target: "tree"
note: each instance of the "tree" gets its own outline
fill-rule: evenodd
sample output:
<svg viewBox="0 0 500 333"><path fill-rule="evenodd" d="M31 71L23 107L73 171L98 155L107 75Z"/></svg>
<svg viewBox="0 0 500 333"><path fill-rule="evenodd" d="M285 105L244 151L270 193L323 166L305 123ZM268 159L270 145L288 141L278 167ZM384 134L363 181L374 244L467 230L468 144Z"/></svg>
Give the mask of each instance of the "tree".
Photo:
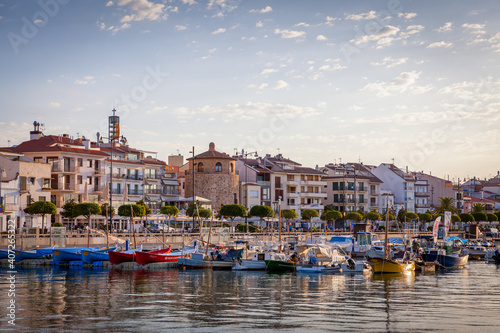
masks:
<svg viewBox="0 0 500 333"><path fill-rule="evenodd" d="M475 212L471 214L477 222L484 221L488 221L488 217L485 213L481 212Z"/></svg>
<svg viewBox="0 0 500 333"><path fill-rule="evenodd" d="M410 221L418 219L418 215L416 213L410 212L408 212L404 215L407 221L409 220Z"/></svg>
<svg viewBox="0 0 500 333"><path fill-rule="evenodd" d="M493 213L497 216L497 217L500 222L500 211L498 212Z"/></svg>
<svg viewBox="0 0 500 333"><path fill-rule="evenodd" d="M461 213L459 216L462 222L474 222L475 220L473 215L466 213Z"/></svg>
<svg viewBox="0 0 500 333"><path fill-rule="evenodd" d="M484 212L485 207L484 205L480 203L477 203L472 206L472 213L480 213Z"/></svg>
<svg viewBox="0 0 500 333"><path fill-rule="evenodd" d="M131 204L127 204L125 205L121 205L118 209L118 215L128 217L130 218L130 226L133 227L132 224L132 211L134 217L138 217L142 216L143 212L143 206L137 205L138 204L129 205Z"/></svg>
<svg viewBox="0 0 500 333"><path fill-rule="evenodd" d="M233 228L233 223L235 218L238 217L243 217L245 216L247 212L245 207L241 205L235 204L230 204L226 205L223 205L220 209L220 216L222 216L230 219L231 221L231 228Z"/></svg>
<svg viewBox="0 0 500 333"><path fill-rule="evenodd" d="M381 219L381 215L379 213L375 212L372 211L365 214L365 219L369 221L376 221Z"/></svg>
<svg viewBox="0 0 500 333"><path fill-rule="evenodd" d="M105 203L100 206L101 207L101 211L100 215L101 215L108 218L110 222L111 221L112 221L112 218L115 214L115 209L110 207L109 203ZM105 230L109 230L110 228L110 223L109 224L107 220L106 223L104 227L102 228Z"/></svg>
<svg viewBox="0 0 500 333"><path fill-rule="evenodd" d="M82 203L76 204L73 208L73 217L75 218L79 216L85 216L88 220L88 227L91 228L91 215L100 215L101 213L101 207L96 203L84 202L86 203Z"/></svg>
<svg viewBox="0 0 500 333"><path fill-rule="evenodd" d="M301 215L302 219L309 221L311 224L311 231L312 229L312 218L317 217L319 217L319 215L318 211L311 209L304 209Z"/></svg>
<svg viewBox="0 0 500 333"><path fill-rule="evenodd" d="M356 212L351 212L346 214L345 219L348 220L361 221L363 218L364 217L360 214Z"/></svg>
<svg viewBox="0 0 500 333"><path fill-rule="evenodd" d="M289 209L284 209L282 210L281 211L281 217L284 218L287 224L287 228L289 227L288 225L290 224L290 220L295 219L296 219L298 215L295 210Z"/></svg>
<svg viewBox="0 0 500 333"><path fill-rule="evenodd" d="M275 214L274 213L271 207L262 205L254 205L250 210L249 215L251 216L255 216L260 218L260 225L262 225L262 220L263 220L267 217L271 217Z"/></svg>
<svg viewBox="0 0 500 333"><path fill-rule="evenodd" d="M152 212L150 208L146 205L143 199L142 199L135 204L139 205L143 207L143 212L141 216L146 216L151 214Z"/></svg>
<svg viewBox="0 0 500 333"><path fill-rule="evenodd" d="M31 204L27 207L24 210L25 213L31 215L40 215L42 218L42 233L44 233L45 227L45 216L48 215L54 215L57 213L57 209L55 205L51 202L45 201L39 201Z"/></svg>
<svg viewBox="0 0 500 333"><path fill-rule="evenodd" d="M328 226L328 222L332 220L334 224L337 219L341 219L342 218L342 214L339 211L335 210L328 210L330 211L325 211L321 214L320 219L324 221L326 221L326 227Z"/></svg>
<svg viewBox="0 0 500 333"><path fill-rule="evenodd" d="M335 205L331 204L328 204L324 206L324 210L325 212L327 211L331 211L335 210Z"/></svg>
<svg viewBox="0 0 500 333"><path fill-rule="evenodd" d="M432 215L429 213L420 213L422 214L418 214L418 219L422 222L428 222L432 221Z"/></svg>
<svg viewBox="0 0 500 333"><path fill-rule="evenodd" d="M451 217L451 222L461 222L461 220L460 216L453 214Z"/></svg>
<svg viewBox="0 0 500 333"><path fill-rule="evenodd" d="M454 214L458 214L458 211L454 203L454 199L450 197L439 197L439 203L437 207L436 206L434 212L435 214L444 213L445 211L449 211Z"/></svg>
<svg viewBox="0 0 500 333"><path fill-rule="evenodd" d="M76 204L77 204L74 199L72 199L68 201L63 205L63 210L61 211L61 215L63 218L67 218L69 219L73 218L73 209Z"/></svg>
<svg viewBox="0 0 500 333"><path fill-rule="evenodd" d="M407 210L403 208L399 210L397 216L397 220L400 222L404 222L405 220L405 216L407 212Z"/></svg>
<svg viewBox="0 0 500 333"><path fill-rule="evenodd" d="M179 210L178 207L174 206L162 206L160 209L160 213L168 216L168 229L170 233L170 228L171 218L179 214Z"/></svg>
<svg viewBox="0 0 500 333"><path fill-rule="evenodd" d="M489 222L493 222L498 221L498 219L497 215L491 213L487 213L488 221Z"/></svg>
<svg viewBox="0 0 500 333"><path fill-rule="evenodd" d="M205 218L209 218L213 215L212 214L211 210L203 208L201 208L194 212L194 216L197 217Z"/></svg>

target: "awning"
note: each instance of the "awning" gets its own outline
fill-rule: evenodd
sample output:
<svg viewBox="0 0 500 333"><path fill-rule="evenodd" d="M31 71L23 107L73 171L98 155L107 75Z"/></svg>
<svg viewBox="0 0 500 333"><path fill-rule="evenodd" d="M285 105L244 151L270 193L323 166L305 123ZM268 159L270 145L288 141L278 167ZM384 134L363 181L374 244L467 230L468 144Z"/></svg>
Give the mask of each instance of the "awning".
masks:
<svg viewBox="0 0 500 333"><path fill-rule="evenodd" d="M195 196L193 201L193 197L186 198L183 200L181 201L189 201L187 202L192 201L190 202L194 201L207 202L211 202L211 200L201 197L197 196Z"/></svg>
<svg viewBox="0 0 500 333"><path fill-rule="evenodd" d="M176 181L172 180L168 180L162 179L163 186L164 185L179 186L179 183Z"/></svg>

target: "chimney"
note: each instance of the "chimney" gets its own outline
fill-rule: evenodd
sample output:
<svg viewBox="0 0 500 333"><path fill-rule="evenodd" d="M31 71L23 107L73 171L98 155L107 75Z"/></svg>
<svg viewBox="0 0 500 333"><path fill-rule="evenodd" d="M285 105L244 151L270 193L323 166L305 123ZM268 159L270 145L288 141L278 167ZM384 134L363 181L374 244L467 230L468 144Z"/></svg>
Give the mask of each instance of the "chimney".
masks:
<svg viewBox="0 0 500 333"><path fill-rule="evenodd" d="M40 130L40 123L39 123L36 121L33 122L34 130L32 131L30 131L30 140L37 140L41 138L42 137L42 133Z"/></svg>
<svg viewBox="0 0 500 333"><path fill-rule="evenodd" d="M215 151L215 144L212 142L210 142L209 147L209 151Z"/></svg>
<svg viewBox="0 0 500 333"><path fill-rule="evenodd" d="M84 145L85 149L90 149L91 145L90 140L85 138L84 136L82 139L82 144Z"/></svg>

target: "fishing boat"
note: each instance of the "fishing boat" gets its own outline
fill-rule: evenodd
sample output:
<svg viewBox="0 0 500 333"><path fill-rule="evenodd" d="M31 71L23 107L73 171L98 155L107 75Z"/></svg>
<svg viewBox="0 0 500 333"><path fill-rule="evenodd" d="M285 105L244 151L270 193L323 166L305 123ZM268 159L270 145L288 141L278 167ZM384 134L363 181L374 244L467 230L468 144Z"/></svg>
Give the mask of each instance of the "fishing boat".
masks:
<svg viewBox="0 0 500 333"><path fill-rule="evenodd" d="M45 259L52 254L52 250L56 247L48 247L46 248L26 251L18 250L15 251L15 261L19 261L31 259Z"/></svg>
<svg viewBox="0 0 500 333"><path fill-rule="evenodd" d="M136 257L135 259L138 264L142 265L146 265L150 263L163 262L177 262L177 259L189 256L193 253L196 253L196 248L188 248L190 249L179 250L164 252L136 252ZM170 250L170 246L168 249Z"/></svg>
<svg viewBox="0 0 500 333"><path fill-rule="evenodd" d="M100 249L96 248L80 247L78 248L67 248L61 249L63 248L53 249L52 252L52 258L55 263L67 263L71 261L80 261L82 260L81 253L84 251L97 251Z"/></svg>
<svg viewBox="0 0 500 333"><path fill-rule="evenodd" d="M291 260L265 260L266 268L267 271L274 272L291 272L296 271L296 264L298 263Z"/></svg>
<svg viewBox="0 0 500 333"><path fill-rule="evenodd" d="M114 248L109 248L101 250L95 251L84 250L81 254L81 259L84 263L88 263L90 264L97 261L109 261L109 256L108 252L111 251L115 251L117 247L112 247Z"/></svg>
<svg viewBox="0 0 500 333"><path fill-rule="evenodd" d="M296 246L297 255L304 260L303 262L296 265L296 269L298 272L327 273L339 272L341 268L340 264L345 261L347 257L338 253L338 248L322 244L311 245L307 244L305 245Z"/></svg>
<svg viewBox="0 0 500 333"><path fill-rule="evenodd" d="M120 264L124 262L134 262L135 258L136 252L142 251L142 247L138 249L132 249L124 251L110 251L108 252L109 258L110 263L115 265Z"/></svg>
<svg viewBox="0 0 500 333"><path fill-rule="evenodd" d="M378 257L370 257L368 261L374 273L406 273L415 271L415 263L404 258L402 259L390 259L388 254L389 246L388 227L389 229L389 219L388 215L389 209L387 202L386 215L386 222L384 244L384 252L382 256Z"/></svg>
<svg viewBox="0 0 500 333"><path fill-rule="evenodd" d="M471 246L467 246L462 249L462 253L468 255L470 260L480 260L484 259L488 251L485 246L479 245L469 245Z"/></svg>
<svg viewBox="0 0 500 333"><path fill-rule="evenodd" d="M8 250L2 249L0 249L0 260L2 259L6 259L8 258L8 254L9 254Z"/></svg>
<svg viewBox="0 0 500 333"><path fill-rule="evenodd" d="M345 261L345 262L341 263L341 272L344 273L363 273L370 272L371 270L371 266L364 261L355 260L351 258L350 258Z"/></svg>
<svg viewBox="0 0 500 333"><path fill-rule="evenodd" d="M468 262L469 255L465 254L447 254L445 249L430 249L428 252L421 255L424 262L437 262L440 268L449 269L457 268L461 268L465 266Z"/></svg>
<svg viewBox="0 0 500 333"><path fill-rule="evenodd" d="M255 253L252 255L252 259L242 259L237 261L235 265L232 269L235 270L266 270L266 265L265 260L285 260L286 256L282 253L272 252L264 252L260 253Z"/></svg>
<svg viewBox="0 0 500 333"><path fill-rule="evenodd" d="M221 254L217 251L210 253L194 253L189 257L178 258L177 262L180 268L193 269L197 269L210 268L214 270L231 270L234 265L235 261L241 258L242 253L242 249L239 250L231 249L226 253Z"/></svg>

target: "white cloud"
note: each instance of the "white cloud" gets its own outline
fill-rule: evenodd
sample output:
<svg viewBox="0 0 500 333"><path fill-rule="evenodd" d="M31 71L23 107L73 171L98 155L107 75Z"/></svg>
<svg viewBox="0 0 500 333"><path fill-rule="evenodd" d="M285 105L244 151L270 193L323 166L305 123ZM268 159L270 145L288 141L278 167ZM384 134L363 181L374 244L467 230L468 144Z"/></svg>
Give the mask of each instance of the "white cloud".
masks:
<svg viewBox="0 0 500 333"><path fill-rule="evenodd" d="M85 85L89 83L95 83L95 77L90 75L88 75L83 78L84 79L76 79L74 82L74 84L79 85Z"/></svg>
<svg viewBox="0 0 500 333"><path fill-rule="evenodd" d="M55 108L60 107L60 103L58 102L50 102L49 106L50 105L52 107L57 107Z"/></svg>
<svg viewBox="0 0 500 333"><path fill-rule="evenodd" d="M301 37L305 35L305 33L304 31L300 31L286 30L275 29L274 33L277 34L281 34L281 37L284 38L294 38Z"/></svg>
<svg viewBox="0 0 500 333"><path fill-rule="evenodd" d="M300 26L309 27L310 25L304 22L300 22L300 23L295 24L295 26Z"/></svg>
<svg viewBox="0 0 500 333"><path fill-rule="evenodd" d="M451 42L439 41L441 42L435 42L428 45L427 48L448 48L453 46L453 43Z"/></svg>
<svg viewBox="0 0 500 333"><path fill-rule="evenodd" d="M113 1L108 1L106 4L107 7L112 6L114 4Z"/></svg>
<svg viewBox="0 0 500 333"><path fill-rule="evenodd" d="M422 87L416 86L416 83L421 73L422 72L413 71L411 72L404 72L392 80L388 82L382 82L370 83L365 86L361 91L368 91L375 92L379 96L389 96L395 94L406 92L411 90L411 92L415 94L419 94L428 91L433 87L429 86L431 85Z"/></svg>
<svg viewBox="0 0 500 333"><path fill-rule="evenodd" d="M406 34L415 34L420 32L425 29L425 27L421 25L410 25L412 26L408 26L407 29Z"/></svg>
<svg viewBox="0 0 500 333"><path fill-rule="evenodd" d="M255 9L248 11L251 13L262 13L260 14L272 12L272 7L268 6L267 6L264 8L259 10Z"/></svg>
<svg viewBox="0 0 500 333"><path fill-rule="evenodd" d="M398 16L400 18L411 19L417 16L417 13L399 13Z"/></svg>
<svg viewBox="0 0 500 333"><path fill-rule="evenodd" d="M265 69L259 74L264 75L265 75L278 72L278 69L274 69L268 68L269 69Z"/></svg>
<svg viewBox="0 0 500 333"><path fill-rule="evenodd" d="M407 62L408 58L404 57L396 59L393 59L393 58L389 56L390 57L386 57L381 61L383 62L372 62L371 64L375 66L384 66L388 68L391 68L400 65L404 64Z"/></svg>
<svg viewBox="0 0 500 333"><path fill-rule="evenodd" d="M444 25L437 29L435 30L438 32L451 32L453 29L453 23L451 22L446 22Z"/></svg>
<svg viewBox="0 0 500 333"><path fill-rule="evenodd" d="M212 32L212 34L220 34L225 32L227 30L224 28L220 28Z"/></svg>
<svg viewBox="0 0 500 333"><path fill-rule="evenodd" d="M192 5L196 4L196 1L194 0L181 0L181 1L183 4Z"/></svg>
<svg viewBox="0 0 500 333"><path fill-rule="evenodd" d="M480 29L484 29L485 25L486 24L472 24L466 23L461 26L466 29L476 30Z"/></svg>
<svg viewBox="0 0 500 333"><path fill-rule="evenodd" d="M286 82L282 80L278 80L280 81L277 81L273 87L273 89L277 90L282 89L289 87L289 84Z"/></svg>
<svg viewBox="0 0 500 333"><path fill-rule="evenodd" d="M209 0L208 4L207 5L207 9L211 10L215 10L218 12L212 17L222 17L226 15L236 9L239 2L232 0Z"/></svg>
<svg viewBox="0 0 500 333"><path fill-rule="evenodd" d="M324 41L328 40L328 38L322 35L318 35L316 38L316 40L320 41Z"/></svg>
<svg viewBox="0 0 500 333"><path fill-rule="evenodd" d="M322 114L312 107L304 107L287 104L254 102L248 102L244 104L230 104L222 107L206 106L194 109L190 109L185 107L180 107L173 110L172 114L179 118L190 118L197 117L201 115L217 117L218 116L226 122L238 120L247 120L260 119L279 115L288 118L308 118Z"/></svg>
<svg viewBox="0 0 500 333"><path fill-rule="evenodd" d="M370 11L370 12L358 14L351 14L346 16L346 19L349 20L357 20L355 21L364 20L372 20L377 18L376 11Z"/></svg>
<svg viewBox="0 0 500 333"><path fill-rule="evenodd" d="M186 30L187 28L187 26L181 25L175 25L175 29L178 31Z"/></svg>
<svg viewBox="0 0 500 333"><path fill-rule="evenodd" d="M325 65L321 66L318 70L323 71L334 71L344 69L346 68L346 66L342 66L339 64L333 64L331 65Z"/></svg>
<svg viewBox="0 0 500 333"><path fill-rule="evenodd" d="M260 21L256 23L256 27L258 28L262 28L263 27L263 23L264 22Z"/></svg>
<svg viewBox="0 0 500 333"><path fill-rule="evenodd" d="M145 20L154 21L164 19L167 17L165 5L163 4L157 4L152 2L148 0L117 0L116 5L122 7L127 7L131 14L126 15L121 18L120 22L125 23L135 21L140 21Z"/></svg>
<svg viewBox="0 0 500 333"><path fill-rule="evenodd" d="M391 45L397 34L400 30L399 28L389 25L383 27L379 30L373 34L369 35L360 36L356 41L355 39L355 44L360 44L370 42L376 42L379 46L385 45L383 46Z"/></svg>
<svg viewBox="0 0 500 333"><path fill-rule="evenodd" d="M263 83L258 86L254 84L249 85L248 88L253 89L262 90L268 87L268 84L267 83Z"/></svg>
<svg viewBox="0 0 500 333"><path fill-rule="evenodd" d="M48 78L47 83L53 83L53 80L49 79Z"/></svg>

